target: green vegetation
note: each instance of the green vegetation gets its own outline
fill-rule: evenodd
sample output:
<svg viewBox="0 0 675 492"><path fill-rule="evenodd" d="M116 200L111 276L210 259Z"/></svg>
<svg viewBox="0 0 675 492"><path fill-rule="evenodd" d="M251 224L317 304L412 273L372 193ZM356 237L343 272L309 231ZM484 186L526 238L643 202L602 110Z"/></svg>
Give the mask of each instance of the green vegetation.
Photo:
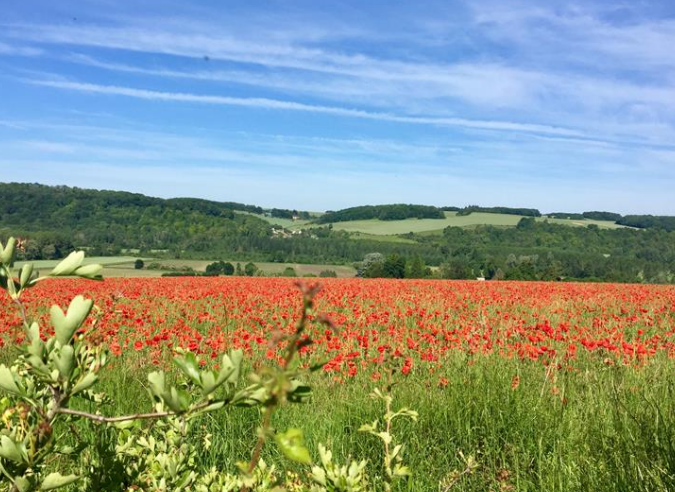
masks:
<svg viewBox="0 0 675 492"><path fill-rule="evenodd" d="M384 221L389 221L409 219L413 218L420 219L444 219L443 211L437 207L418 205L395 204L393 205L361 206L349 208L338 211L330 211L319 217L316 222L323 224L352 221L359 221L373 219Z"/></svg>
<svg viewBox="0 0 675 492"><path fill-rule="evenodd" d="M373 235L390 235L436 231L442 230L447 227L471 227L483 225L489 225L506 227L507 226L515 227L522 216L486 213L471 213L470 215L460 216L455 212L444 212L444 219L413 219L390 221L381 221L376 219L366 220L357 220L332 224L334 229L350 232L358 232Z"/></svg>
<svg viewBox="0 0 675 492"><path fill-rule="evenodd" d="M267 237L270 233L268 224L252 215L234 214L235 210L263 213L261 208L233 203L220 203L194 199L177 199L165 200L124 192L96 191L65 187L50 187L34 184L0 184L0 223L6 232L10 227L18 236L27 237L23 259L59 259L76 247L85 247L91 255L117 256L124 249L138 248L143 252L166 249L178 254L184 250L199 252L211 250L215 241L220 247L233 250L246 247L257 237Z"/></svg>
<svg viewBox="0 0 675 492"><path fill-rule="evenodd" d="M465 215L469 215L475 212L489 213L496 214L514 215L528 217L541 217L541 213L538 209L503 207L482 207L475 205L470 205L457 211L457 214L461 216Z"/></svg>
<svg viewBox="0 0 675 492"><path fill-rule="evenodd" d="M618 220L617 223L623 225L640 228L644 228L661 229L667 231L675 231L675 217L644 215L628 215Z"/></svg>
<svg viewBox="0 0 675 492"><path fill-rule="evenodd" d="M163 200L133 194L25 184L9 185L0 184L0 240L7 239L10 227L24 239L20 260L55 260L66 255L78 246L92 254L113 257L103 260L107 275L159 275L170 270L153 268L149 265L132 273L135 258L155 258L156 262L201 260L202 265L193 271L203 272L208 264L216 260L253 264L265 274L280 275L286 267L293 268L298 276L315 275L326 269L335 270L339 276L352 276L355 270L351 267L372 252L386 257L398 255L408 261L418 257L438 275L449 278L564 279L634 282L675 282L675 219L667 217L625 216L616 223L609 220L617 216L609 212L585 212L579 216L558 213L553 216L534 217L535 210L495 208L509 213L479 212L480 207L466 207L467 215L445 210L442 218L411 218L399 220L355 220L319 225L314 220L324 220L330 214L308 221L269 217L253 206L185 199ZM399 213L424 215L430 208L403 205L345 209L350 213L388 212L390 218ZM273 226L268 220L289 222L286 226ZM531 213L532 217L513 215L516 211ZM315 264L317 268L307 269L297 265ZM124 251L137 256L120 258ZM236 274L247 274L241 265Z"/></svg>
<svg viewBox="0 0 675 492"><path fill-rule="evenodd" d="M413 472L413 484L407 490L418 492L438 492L440 483L448 480L452 470L463 470L468 467L460 454L477 457L478 470L465 476L450 490L454 492L517 491L522 492L567 491L665 491L675 490L675 464L670 443L675 441L675 368L670 360L656 361L639 370L629 367L606 367L589 360L576 371L550 378L546 368L505 360L496 356L472 358L469 366L465 354L450 358L435 375L450 382L447 386L423 385L414 380L428 376L413 370L408 380L392 389L396 405L414 408L419 414L418 422L402 422L396 429L397 438L406 444L406 461ZM355 430L381 416L381 404L368 396L367 388L376 386L365 374L341 384L333 383L320 374L307 381L313 386L311 412L306 405L284 407L275 415L274 426L283 430L302 422L308 449L316 450L320 442L330 442L336 461L343 462L348 458L378 460L382 451L371 437ZM256 438L254 422L260 417L256 408L230 413L226 422L211 418L200 419L195 427L203 426L202 433L210 435L211 446L201 452L202 467L235 470L236 462L249 460L245 451ZM118 414L134 411L136 403L147 395L142 372L122 369L105 373L101 387L117 403L108 412ZM298 472L298 467L283 462L276 449L263 450L263 460ZM124 367L137 366L139 357L132 354L125 357ZM519 375L518 389L511 389L514 376Z"/></svg>

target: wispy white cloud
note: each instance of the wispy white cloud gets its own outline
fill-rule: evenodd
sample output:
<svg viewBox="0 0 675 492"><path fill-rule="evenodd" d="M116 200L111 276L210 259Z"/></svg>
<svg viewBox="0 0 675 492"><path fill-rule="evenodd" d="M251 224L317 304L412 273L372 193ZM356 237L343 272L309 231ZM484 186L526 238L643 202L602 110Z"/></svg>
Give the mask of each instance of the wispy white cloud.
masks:
<svg viewBox="0 0 675 492"><path fill-rule="evenodd" d="M30 85L79 92L60 113L66 120L79 110L111 114L118 119L81 116L81 128L45 130L18 136L8 150L23 164L46 162L41 156L49 155L65 169L89 163L101 169L140 167L148 172L200 162L205 171L194 175L203 180L230 177L248 193L253 187L243 183L269 182L269 194L274 180L301 194L290 182L315 167L323 171L312 183L339 179L334 171L380 180L374 170L387 169L404 177L381 179L390 189L375 189L372 200L406 194L413 185L439 193L416 192L425 202L462 186L476 203L476 194L506 204L523 205L524 196L532 198L532 206L572 209L563 203L587 204L581 208L617 208L627 200L648 199L654 209L673 209L668 186L675 182L675 164L671 152L675 146L675 19L654 13L655 2L581 2L521 0L427 1L424 9L396 4L383 13L380 5L336 2L320 9L297 4L284 9L268 9L243 1L224 15L206 6L190 5L181 19L165 19L151 0L139 7L145 15L108 15L113 1L87 22L50 23L13 21L0 26L0 56L21 54L16 46L27 46L24 58L3 59L3 65ZM297 131L306 135L222 137L202 106L250 108L241 128L253 129L269 111L284 112L283 118L265 119L266 132ZM202 130L175 120L170 123L177 134L156 135L146 129L170 124L135 110L142 102L167 114L182 104L211 138L191 138ZM364 186L350 178L351 197L335 197L332 204L317 193L318 208L346 205ZM36 88L5 78L11 91L36 92ZM24 127L5 120L2 134L18 135ZM46 76L34 57L42 52L54 77ZM307 125L308 115L324 116L325 127ZM435 177L425 180L405 171L406 165ZM105 122L117 128L85 128L85 122ZM184 170L166 170L166 176L182 181ZM147 128L128 132L138 118ZM273 168L284 170L268 178L263 173ZM276 121L290 122L288 128L277 126ZM382 13L366 17L361 10Z"/></svg>
<svg viewBox="0 0 675 492"><path fill-rule="evenodd" d="M564 136L583 137L582 133L574 130L560 127L504 121L488 121L443 117L409 116L330 106L315 105L267 98L249 98L169 92L59 80L33 80L26 80L32 84L87 93L115 95L147 100L167 101L257 108L327 114L329 115L409 124L459 127L483 130L536 133Z"/></svg>
<svg viewBox="0 0 675 492"><path fill-rule="evenodd" d="M0 55L21 56L38 56L44 53L44 51L38 48L33 47L17 46L12 45L0 42Z"/></svg>
<svg viewBox="0 0 675 492"><path fill-rule="evenodd" d="M530 58L555 53L556 57L553 61L557 64L571 61L589 66L618 69L654 69L659 70L675 68L675 52L671 48L675 42L675 20L663 17L651 18L645 15L649 10L643 2L571 3L562 4L538 2L534 4L521 0L512 0L508 2L487 0L471 4L476 25L486 35L521 48L517 55ZM622 12L622 22L610 21L616 12Z"/></svg>

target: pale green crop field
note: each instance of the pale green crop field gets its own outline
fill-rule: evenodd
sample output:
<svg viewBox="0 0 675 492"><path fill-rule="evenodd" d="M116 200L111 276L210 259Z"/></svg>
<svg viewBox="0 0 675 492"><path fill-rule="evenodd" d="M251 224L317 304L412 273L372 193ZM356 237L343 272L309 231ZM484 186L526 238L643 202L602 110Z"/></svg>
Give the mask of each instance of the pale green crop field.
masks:
<svg viewBox="0 0 675 492"><path fill-rule="evenodd" d="M596 225L602 229L614 229L627 228L627 226L620 225L610 221L603 221L586 219L582 220L568 219L559 219L553 218L542 217L535 219L540 222L547 221L553 224L559 224L580 227L586 227L590 225Z"/></svg>
<svg viewBox="0 0 675 492"><path fill-rule="evenodd" d="M104 266L121 265L130 264L133 268L133 263L140 257L124 256L116 256L114 257L85 257L83 264L84 265L96 263L100 264ZM35 269L49 269L53 268L63 260L34 260L27 263L32 263ZM26 262L19 261L15 263L15 267L18 268L22 267ZM147 262L148 260L144 258L140 258Z"/></svg>
<svg viewBox="0 0 675 492"><path fill-rule="evenodd" d="M140 269L134 269L134 263L138 257L122 256L115 257L86 257L83 264L97 263L104 266L102 273L103 277L159 277L164 273L172 271L171 268L191 267L194 271L201 272L205 271L207 265L217 260L158 259L142 258L146 268ZM317 276L324 270L334 270L338 277L352 277L356 276L356 271L352 266L321 264L277 263L269 262L254 262L258 268L267 274L275 275L283 272L285 268L289 267L293 268L298 276L312 274ZM62 260L37 260L31 262L36 270L45 270L42 274L46 274ZM156 262L168 268L155 270L146 269L151 262ZM20 268L27 262L15 262L15 268ZM247 261L239 261L243 268ZM237 261L231 261L232 265L236 265Z"/></svg>
<svg viewBox="0 0 675 492"><path fill-rule="evenodd" d="M283 263L265 262L253 262L259 269L268 274L277 274L283 272L285 268L289 267L293 268L298 276L313 274L318 276L321 271L326 270L334 270L339 277L355 277L356 271L353 267L344 265L316 264ZM174 268L191 267L194 271L201 272L205 271L207 265L218 260L193 260L173 259L165 260L155 260L163 266ZM155 276L159 276L167 270L147 270L147 272L153 272ZM243 268L247 261L240 261L222 260L228 261L234 265L240 263ZM115 268L108 269L112 272Z"/></svg>
<svg viewBox="0 0 675 492"><path fill-rule="evenodd" d="M238 211L234 213L249 215L259 218L269 223L274 225L278 225L284 228L291 230L296 229L301 229L310 222L306 220L298 220L294 221L290 219L281 218L265 216L266 215L255 214L247 212ZM312 215L318 215L317 213Z"/></svg>
<svg viewBox="0 0 675 492"><path fill-rule="evenodd" d="M458 216L456 212L445 212L445 219L409 219L393 221L382 221L375 219L333 223L333 229L356 233L361 233L365 235L357 238L364 238L370 236L389 236L408 233L439 234L448 226L468 228L486 225L501 227L515 227L524 216L488 213L474 213L464 216ZM615 229L624 227L609 221L550 219L543 217L535 219L541 221L547 220L552 223L577 227L583 227L594 224L603 229Z"/></svg>
<svg viewBox="0 0 675 492"><path fill-rule="evenodd" d="M417 233L430 231L441 230L449 226L460 227L467 227L479 225L515 226L522 217L502 214L474 213L467 216L459 216L454 212L445 212L445 219L409 219L393 221L381 221L376 219L333 223L333 229L351 232L359 232L376 235L388 235L405 234L410 232Z"/></svg>

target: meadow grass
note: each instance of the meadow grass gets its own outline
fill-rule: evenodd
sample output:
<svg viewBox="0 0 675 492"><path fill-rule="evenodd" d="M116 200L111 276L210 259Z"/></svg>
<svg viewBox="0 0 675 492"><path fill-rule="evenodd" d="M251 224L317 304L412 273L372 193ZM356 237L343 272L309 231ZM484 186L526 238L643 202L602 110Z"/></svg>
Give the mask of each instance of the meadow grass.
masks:
<svg viewBox="0 0 675 492"><path fill-rule="evenodd" d="M406 443L405 458L415 474L405 490L436 491L453 469L464 469L461 453L475 456L480 467L448 490L456 491L666 491L675 489L675 386L674 365L669 359L654 360L642 367L607 366L591 356L574 371L552 371L538 363L524 363L493 356L470 359L459 353L449 357L442 372L434 375L412 373L393 387L394 409L405 405L420 412L418 422L401 421L393 428L397 441ZM304 429L308 446L316 460L318 443L326 443L338 458L368 459L374 471L381 471L382 447L376 438L358 431L360 425L382 417L382 403L367 396L378 384L363 375L339 383L321 372L310 377L314 392L310 403L286 406L275 414L273 426L281 431L294 426ZM234 408L201 418L194 439L198 441L210 433L212 446L200 453L204 470L212 466L235 471L237 461L247 461L256 436L260 410ZM117 404L109 408L110 413L138 412L139 402L149 401L143 384L145 361L135 353L115 362L114 369L107 371L101 385ZM272 443L267 444L262 458L284 470L306 473L307 469L285 461ZM446 388L436 384L440 376L448 379ZM514 375L519 377L518 387L512 388Z"/></svg>

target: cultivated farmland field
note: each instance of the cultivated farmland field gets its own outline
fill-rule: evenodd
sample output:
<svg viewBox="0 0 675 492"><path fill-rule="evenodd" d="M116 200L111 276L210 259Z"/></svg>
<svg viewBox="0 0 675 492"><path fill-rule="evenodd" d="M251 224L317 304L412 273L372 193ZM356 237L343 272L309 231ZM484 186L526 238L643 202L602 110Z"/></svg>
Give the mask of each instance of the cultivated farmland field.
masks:
<svg viewBox="0 0 675 492"><path fill-rule="evenodd" d="M334 320L336 332L314 324L308 333L315 342L300 349L302 365L320 364L323 368L309 378L315 390L311 406L291 405L276 413L273 425L279 429L302 425L313 455L320 442L329 443L337 456L381 460L381 450L371 436L356 431L382 414L381 407L366 396L373 388L393 383L395 403L416 409L420 416L418 422L401 422L394 430L400 441L407 443L405 458L414 473L408 490L436 491L453 469L462 469L461 453L475 456L479 468L457 481L451 490L475 491L496 490L673 490L675 483L675 288L668 286L545 283L324 279L316 308ZM47 308L54 302L64 307L75 294L91 295L102 310L96 317L95 340L109 348L115 360L105 374L103 387L117 403L110 413L140 411L137 401L145 401L144 375L155 367L169 367L172 351L179 346L198 353L211 365L219 354L233 348L243 348L248 366L280 363L281 349L272 342L278 333L291 332L300 312L300 297L293 280L273 278L174 278L170 279L108 279L99 283L71 280L46 281L25 294L30 313L48 327ZM259 416L258 410L243 410L223 420L204 417L199 426L213 443L201 453L202 465L234 470L237 460L247 460ZM0 354L7 360L24 340L19 315L5 296L0 303ZM262 451L266 462L300 474L308 471L281 458L272 445Z"/></svg>
<svg viewBox="0 0 675 492"><path fill-rule="evenodd" d="M524 216L515 215L477 212L464 216L459 215L455 212L445 212L445 219L412 219L385 221L375 219L338 222L333 224L333 229L376 235L394 235L399 234L440 232L447 227L474 227L482 225L488 225L500 227L515 227ZM536 220L577 227L584 227L592 224L604 229L612 229L625 227L609 221L553 219L541 217ZM302 228L313 227L308 223L296 224L290 228Z"/></svg>
<svg viewBox="0 0 675 492"><path fill-rule="evenodd" d="M142 269L134 269L134 262L140 257L119 256L115 257L86 257L83 264L100 264L104 266L102 273L104 277L161 277L163 273L171 272L188 267L197 272L204 272L207 265L218 260L161 259L143 258L146 266ZM318 276L322 271L329 270L336 272L338 277L353 277L357 274L353 266L343 265L260 262L253 262L265 275L277 275L281 273L287 268L293 268L297 276L312 275ZM28 262L33 264L36 270L49 270L55 267L61 260L41 260ZM147 266L153 262L157 262L165 268L155 269L148 269ZM248 261L230 261L234 265L239 262L243 267ZM16 267L20 268L27 262L16 262Z"/></svg>

